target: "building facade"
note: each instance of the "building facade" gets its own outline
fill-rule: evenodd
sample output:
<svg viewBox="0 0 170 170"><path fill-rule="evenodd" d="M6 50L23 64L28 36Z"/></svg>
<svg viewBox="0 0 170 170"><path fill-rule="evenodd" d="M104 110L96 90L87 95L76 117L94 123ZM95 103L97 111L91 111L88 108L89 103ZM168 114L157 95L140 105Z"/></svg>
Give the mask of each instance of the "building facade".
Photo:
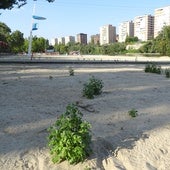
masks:
<svg viewBox="0 0 170 170"><path fill-rule="evenodd" d="M134 37L134 25L133 21L127 21L120 23L118 30L119 28L119 36L118 41L121 42L125 42L127 36Z"/></svg>
<svg viewBox="0 0 170 170"><path fill-rule="evenodd" d="M58 40L58 44L65 44L65 38L63 37L59 37Z"/></svg>
<svg viewBox="0 0 170 170"><path fill-rule="evenodd" d="M159 32L162 30L163 26L169 26L170 24L170 6L166 6L168 7L159 8L155 9L154 13L155 17L154 30L154 38L158 36Z"/></svg>
<svg viewBox="0 0 170 170"><path fill-rule="evenodd" d="M73 36L66 36L65 39L65 45L71 42L74 43L75 43L75 37Z"/></svg>
<svg viewBox="0 0 170 170"><path fill-rule="evenodd" d="M101 45L108 44L116 42L116 27L111 25L107 25L100 27L100 43Z"/></svg>
<svg viewBox="0 0 170 170"><path fill-rule="evenodd" d="M57 38L53 38L52 40L51 38L50 45L54 46L54 45L58 44L58 39Z"/></svg>
<svg viewBox="0 0 170 170"><path fill-rule="evenodd" d="M139 37L137 38L141 41L146 41L152 39L154 36L154 16L150 15L145 15L143 16L139 16L135 17L134 22L134 36Z"/></svg>
<svg viewBox="0 0 170 170"><path fill-rule="evenodd" d="M81 33L79 34L77 34L77 41L78 43L86 45L87 43L87 34Z"/></svg>
<svg viewBox="0 0 170 170"><path fill-rule="evenodd" d="M97 35L92 35L91 38L91 43L95 44L99 44L100 42L100 34L95 34Z"/></svg>

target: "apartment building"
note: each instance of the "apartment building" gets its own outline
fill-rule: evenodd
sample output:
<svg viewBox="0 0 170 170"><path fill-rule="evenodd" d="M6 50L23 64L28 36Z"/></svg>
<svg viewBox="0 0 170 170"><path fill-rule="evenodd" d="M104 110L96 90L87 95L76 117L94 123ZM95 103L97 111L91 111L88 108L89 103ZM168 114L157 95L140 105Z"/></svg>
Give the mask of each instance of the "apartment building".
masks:
<svg viewBox="0 0 170 170"><path fill-rule="evenodd" d="M134 36L139 37L137 38L141 41L146 41L152 39L154 36L154 16L150 15L145 15L143 16L139 16L135 17L134 22Z"/></svg>
<svg viewBox="0 0 170 170"><path fill-rule="evenodd" d="M162 30L163 26L169 26L170 24L170 6L166 6L168 7L159 8L155 9L154 14L155 18L154 29L154 38L158 36L159 32Z"/></svg>
<svg viewBox="0 0 170 170"><path fill-rule="evenodd" d="M66 36L65 39L65 45L71 42L74 43L75 43L75 37L73 36Z"/></svg>
<svg viewBox="0 0 170 170"><path fill-rule="evenodd" d="M119 32L118 30L119 34L119 36L118 41L121 42L125 42L127 36L134 37L134 25L133 21L127 21L120 23L118 28Z"/></svg>
<svg viewBox="0 0 170 170"><path fill-rule="evenodd" d="M116 42L116 27L111 25L107 25L100 27L100 43L101 45L108 44Z"/></svg>
<svg viewBox="0 0 170 170"><path fill-rule="evenodd" d="M51 38L50 45L54 46L54 45L58 44L58 39L57 38L53 38L52 40Z"/></svg>
<svg viewBox="0 0 170 170"><path fill-rule="evenodd" d="M100 43L100 34L95 34L97 35L92 35L91 38L91 43L98 44Z"/></svg>
<svg viewBox="0 0 170 170"><path fill-rule="evenodd" d="M87 43L87 34L81 33L79 34L77 34L77 43L78 41L81 45L82 44L86 45Z"/></svg>
<svg viewBox="0 0 170 170"><path fill-rule="evenodd" d="M65 38L63 37L59 37L58 40L58 44L65 44Z"/></svg>

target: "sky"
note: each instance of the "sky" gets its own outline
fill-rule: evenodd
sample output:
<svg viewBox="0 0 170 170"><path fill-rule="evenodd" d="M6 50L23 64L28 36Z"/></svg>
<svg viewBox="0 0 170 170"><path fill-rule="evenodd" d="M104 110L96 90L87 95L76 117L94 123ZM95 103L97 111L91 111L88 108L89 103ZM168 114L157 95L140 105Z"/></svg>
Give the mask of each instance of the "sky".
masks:
<svg viewBox="0 0 170 170"><path fill-rule="evenodd" d="M118 34L118 27L121 22L133 20L135 16L141 16L147 14L154 15L154 10L157 8L168 6L170 5L170 0L143 0L139 1L133 0L56 0L52 3L49 3L45 0L39 0L35 1L31 0L27 0L28 2L26 5L18 9L16 7L11 10L0 10L0 21L6 24L10 28L12 32L18 30L24 33L25 38L29 37L32 24L32 15L34 10L34 15L41 16L46 18L46 20L39 21L35 20L38 24L38 30L33 31L33 36L43 37L47 39L69 36L76 36L76 34L83 33L87 34L89 38L92 35L99 34L99 30L101 26L109 24L116 26L116 31Z"/></svg>

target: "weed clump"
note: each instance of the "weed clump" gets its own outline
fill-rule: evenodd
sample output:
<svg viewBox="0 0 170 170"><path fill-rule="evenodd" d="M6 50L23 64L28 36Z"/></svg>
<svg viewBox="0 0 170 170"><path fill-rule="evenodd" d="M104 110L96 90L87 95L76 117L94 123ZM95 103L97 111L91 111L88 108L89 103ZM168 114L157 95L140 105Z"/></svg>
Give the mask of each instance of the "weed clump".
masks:
<svg viewBox="0 0 170 170"><path fill-rule="evenodd" d="M70 164L72 164L84 161L87 156L91 153L90 142L91 144L91 138L90 131L91 125L87 122L82 120L83 115L78 109L75 105L71 104L66 107L66 112L61 115L59 119L55 122L55 124L48 129L49 133L48 140L48 145L50 149L50 153L52 156L52 160L54 163L58 163L65 160L69 161Z"/></svg>
<svg viewBox="0 0 170 170"><path fill-rule="evenodd" d="M147 64L145 67L145 72L153 73L160 74L161 74L161 66L157 66L156 64Z"/></svg>
<svg viewBox="0 0 170 170"><path fill-rule="evenodd" d="M69 68L69 74L70 76L74 76L74 69L70 67Z"/></svg>
<svg viewBox="0 0 170 170"><path fill-rule="evenodd" d="M165 72L166 78L170 78L170 69L166 69Z"/></svg>
<svg viewBox="0 0 170 170"><path fill-rule="evenodd" d="M94 98L95 95L98 95L102 93L103 84L102 80L96 79L93 75L88 81L88 82L84 84L83 92L83 96L88 97L86 98L90 99Z"/></svg>
<svg viewBox="0 0 170 170"><path fill-rule="evenodd" d="M133 118L138 116L138 111L135 109L130 109L132 110L128 111L129 116L133 117Z"/></svg>

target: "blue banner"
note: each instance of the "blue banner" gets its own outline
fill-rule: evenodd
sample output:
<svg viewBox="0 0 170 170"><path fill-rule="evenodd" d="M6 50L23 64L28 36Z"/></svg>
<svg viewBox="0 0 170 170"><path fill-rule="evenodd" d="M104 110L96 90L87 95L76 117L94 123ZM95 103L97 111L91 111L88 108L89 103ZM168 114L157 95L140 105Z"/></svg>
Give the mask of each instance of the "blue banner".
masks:
<svg viewBox="0 0 170 170"><path fill-rule="evenodd" d="M37 16L33 15L33 17L32 15L33 19L41 20L45 20L46 18L45 17Z"/></svg>
<svg viewBox="0 0 170 170"><path fill-rule="evenodd" d="M33 30L38 30L38 24L37 23L33 23L32 26L32 30L35 31Z"/></svg>

